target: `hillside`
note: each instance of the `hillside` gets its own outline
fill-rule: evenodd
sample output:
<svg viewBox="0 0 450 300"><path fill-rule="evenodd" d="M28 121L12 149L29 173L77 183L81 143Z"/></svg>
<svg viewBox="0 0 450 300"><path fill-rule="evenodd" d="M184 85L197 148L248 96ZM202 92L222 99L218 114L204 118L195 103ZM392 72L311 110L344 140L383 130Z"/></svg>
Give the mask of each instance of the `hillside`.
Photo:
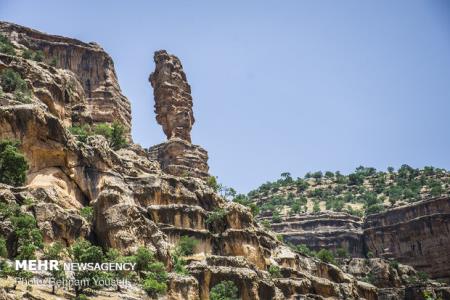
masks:
<svg viewBox="0 0 450 300"><path fill-rule="evenodd" d="M318 212L323 211L347 212L350 214L360 216L367 214L379 212L391 207L395 207L433 197L437 197L449 194L450 190L450 173L442 168L426 167L422 169L416 169L404 164L397 170L390 168L386 171L378 171L374 168L360 166L351 174L343 175L339 172L320 172L308 173L302 178L293 179L289 173L282 173L280 179L274 182L268 182L248 193L249 200L258 204L261 216L273 215L275 221L279 220L280 215L291 215L304 212Z"/></svg>

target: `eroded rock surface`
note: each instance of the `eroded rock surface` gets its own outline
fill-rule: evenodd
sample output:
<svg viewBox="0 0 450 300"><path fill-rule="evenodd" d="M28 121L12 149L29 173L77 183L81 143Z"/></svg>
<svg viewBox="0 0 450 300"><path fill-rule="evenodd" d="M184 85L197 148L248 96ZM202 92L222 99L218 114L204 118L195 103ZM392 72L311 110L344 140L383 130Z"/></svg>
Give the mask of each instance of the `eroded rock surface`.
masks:
<svg viewBox="0 0 450 300"><path fill-rule="evenodd" d="M285 217L281 223L275 223L271 224L272 229L283 236L287 241L296 245L304 244L316 251L323 248L335 251L339 248L343 248L353 257L364 257L370 252L375 256L390 259L394 259L404 264L410 265L428 274L432 279L450 280L450 224L450 201L448 197L425 200L387 210L386 212L370 215L364 219L344 213L329 212L316 214L295 215L290 217Z"/></svg>
<svg viewBox="0 0 450 300"><path fill-rule="evenodd" d="M81 143L67 130L74 120L80 124L103 121L100 112L92 112L94 106L109 107L111 114L129 127L126 107L116 84L112 61L98 46L36 32L19 26L3 23L0 28L15 42L17 48L31 47L61 58L56 69L45 62L38 63L16 56L0 55L0 67L16 69L27 82L31 92L31 103L23 104L10 93L4 93L0 98L0 139L17 139L30 165L27 186L18 188L0 185L0 201L19 203L22 209L35 216L47 242L59 240L70 246L77 237L84 237L105 248L114 247L126 254L133 253L140 245L149 248L165 263L168 271L172 271L171 251L183 235L192 237L200 241L188 261L189 276L169 274L167 299L208 299L210 289L221 280L232 280L239 288L239 297L245 299L376 299L381 292L375 285L365 282L337 267L294 252L254 220L249 209L236 203L229 203L215 192L205 181L208 169L206 151L190 143L190 131L193 121L190 90L178 59L162 50L156 53L156 70L151 80L155 88L155 96L158 119L170 140L149 150L132 143L119 150L111 149L106 139L98 135L91 136ZM42 298L39 289L29 292L23 287L13 290L2 284L0 290L0 298ZM121 294L110 291L99 292L96 299L113 298L141 299L145 297L140 288L132 287ZM88 205L93 208L93 220L81 218L80 210ZM74 80L74 95L63 92L65 80ZM213 222L206 222L207 218L218 209L224 212L223 217ZM4 236L11 235L11 226L5 222L0 228ZM271 266L279 266L281 275L273 277L268 271ZM33 198L31 204L24 205L27 198ZM68 292L61 297L68 298L73 296Z"/></svg>
<svg viewBox="0 0 450 300"><path fill-rule="evenodd" d="M56 109L64 109L65 103L70 100L73 90L78 90L77 86L81 85L85 96L84 103L77 101L75 106L70 108L75 111L79 110L85 113L65 121L97 123L105 122L112 123L115 119L124 125L129 136L131 127L131 109L129 101L121 92L111 57L96 43L85 43L78 40L59 36L46 34L29 28L6 22L0 22L0 32L23 49L39 50L44 52L44 63L38 65L49 70L45 72L38 72L38 76L44 76L52 82L52 79L58 83L57 79L47 72L53 73L57 69L69 70L78 79L63 83L67 88L61 92L55 91L54 87L48 88L42 87L41 93L49 93L41 98L50 106L54 105ZM29 82L35 86L38 82L33 77ZM55 67L47 67L50 62ZM55 96L55 92L61 93Z"/></svg>
<svg viewBox="0 0 450 300"><path fill-rule="evenodd" d="M377 256L394 258L402 263L410 265L417 269L425 272L433 278L445 280L450 283L450 198L446 197L434 199L426 200L393 209L383 213L368 216L364 223L364 235L365 241L368 251L372 251Z"/></svg>
<svg viewBox="0 0 450 300"><path fill-rule="evenodd" d="M154 90L155 104L155 111L158 124L162 125L164 132L168 139L176 137L186 141L191 142L191 137L190 132L195 121L192 108L193 104L190 85L188 83L181 62L176 56L168 54L165 50L155 52L154 58L155 66L155 71L151 74L149 79Z"/></svg>

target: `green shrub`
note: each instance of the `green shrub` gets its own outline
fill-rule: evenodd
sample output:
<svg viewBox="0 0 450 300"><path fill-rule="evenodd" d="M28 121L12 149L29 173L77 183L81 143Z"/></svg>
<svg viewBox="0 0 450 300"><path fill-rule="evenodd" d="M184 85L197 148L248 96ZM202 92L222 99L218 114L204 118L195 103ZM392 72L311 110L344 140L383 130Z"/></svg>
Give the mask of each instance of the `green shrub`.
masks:
<svg viewBox="0 0 450 300"><path fill-rule="evenodd" d="M375 278L374 274L370 271L367 275L362 278L362 281L372 284L376 283L375 282Z"/></svg>
<svg viewBox="0 0 450 300"><path fill-rule="evenodd" d="M34 256L36 250L43 247L43 238L41 233L37 227L35 218L33 216L19 211L15 215L10 218L14 231L17 241L17 254L16 258L20 260L24 260L35 259L35 254Z"/></svg>
<svg viewBox="0 0 450 300"><path fill-rule="evenodd" d="M55 243L47 248L44 253L44 259L49 260L54 260L61 261L63 258L64 249L63 245L59 242L55 242ZM57 269L49 270L50 275L49 277L53 280L49 281L52 282L52 294L55 294L56 290L58 286L58 283L66 277L63 268L61 268Z"/></svg>
<svg viewBox="0 0 450 300"><path fill-rule="evenodd" d="M190 237L186 236L182 236L177 244L176 253L181 256L189 256L194 254L194 250L196 246L197 246L199 242L197 239Z"/></svg>
<svg viewBox="0 0 450 300"><path fill-rule="evenodd" d="M9 55L15 55L16 53L14 48L11 42L10 42L8 38L1 34L0 35L0 53L3 53Z"/></svg>
<svg viewBox="0 0 450 300"><path fill-rule="evenodd" d="M101 248L93 245L90 242L83 239L79 239L71 246L72 247L68 250L73 263L101 263L104 261L104 257L103 252ZM75 293L77 297L87 288L99 288L95 284L96 280L104 279L107 276L104 272L96 270L81 270L81 269L73 272L74 279L84 284L75 284L74 287Z"/></svg>
<svg viewBox="0 0 450 300"><path fill-rule="evenodd" d="M398 270L399 266L399 265L398 261L394 260L392 260L389 262L389 266L393 269L394 269Z"/></svg>
<svg viewBox="0 0 450 300"><path fill-rule="evenodd" d="M228 212L228 211L222 208L216 208L215 210L209 213L207 218L205 221L206 224L211 224L222 221L224 220Z"/></svg>
<svg viewBox="0 0 450 300"><path fill-rule="evenodd" d="M172 256L172 261L173 269L177 274L184 275L188 275L189 273L186 268L187 263L185 260L175 253L173 253Z"/></svg>
<svg viewBox="0 0 450 300"><path fill-rule="evenodd" d="M420 282L424 282L428 281L429 277L427 273L420 271L417 274L417 276Z"/></svg>
<svg viewBox="0 0 450 300"><path fill-rule="evenodd" d="M313 207L313 213L319 213L321 211L320 206L318 201L315 201Z"/></svg>
<svg viewBox="0 0 450 300"><path fill-rule="evenodd" d="M282 277L281 271L279 267L275 265L270 265L269 269L268 267L268 272L269 272L272 278L278 278Z"/></svg>
<svg viewBox="0 0 450 300"><path fill-rule="evenodd" d="M275 223L281 223L283 220L281 214L277 211L279 210L275 210L272 215L272 222Z"/></svg>
<svg viewBox="0 0 450 300"><path fill-rule="evenodd" d="M15 99L20 102L25 103L31 103L31 93L28 88L26 81L22 79L21 75L11 69L4 69L0 76L0 84L4 92L14 93Z"/></svg>
<svg viewBox="0 0 450 300"><path fill-rule="evenodd" d="M317 251L316 257L322 261L327 263L336 264L334 256L332 252L326 249L321 249L318 253Z"/></svg>
<svg viewBox="0 0 450 300"><path fill-rule="evenodd" d="M101 135L105 137L108 141L109 145L112 149L117 150L126 146L127 144L125 137L125 130L122 124L115 122L111 125L105 123L101 123L97 124L91 128L90 126L86 124L79 126L73 126L68 130L74 135L75 135L80 142L86 143L88 137L94 135Z"/></svg>
<svg viewBox="0 0 450 300"><path fill-rule="evenodd" d="M342 258L347 258L349 257L349 253L348 252L345 248L338 248L337 247L336 252L337 257Z"/></svg>
<svg viewBox="0 0 450 300"><path fill-rule="evenodd" d="M217 177L213 176L209 176L207 179L207 182L206 182L208 186L212 188L215 192L218 192L220 188L220 186L217 181Z"/></svg>
<svg viewBox="0 0 450 300"><path fill-rule="evenodd" d="M238 300L238 289L234 283L233 281L221 281L221 282L215 285L210 291L210 300Z"/></svg>
<svg viewBox="0 0 450 300"><path fill-rule="evenodd" d="M6 240L2 237L0 237L0 257L6 258L8 255Z"/></svg>
<svg viewBox="0 0 450 300"><path fill-rule="evenodd" d="M72 135L76 136L79 141L85 143L86 143L88 137L91 135L90 128L88 125L84 124L85 125L77 126L73 126L69 128L69 132L70 131Z"/></svg>
<svg viewBox="0 0 450 300"><path fill-rule="evenodd" d="M22 53L22 57L26 59L32 59L34 55L34 52L32 50L28 49L24 50Z"/></svg>
<svg viewBox="0 0 450 300"><path fill-rule="evenodd" d="M113 263L133 263L134 261L134 256L124 256L116 249L111 248L106 252L105 257L106 262ZM133 271L125 270L113 270L115 271L110 271L108 274L111 278L116 280L116 282L115 286L117 291L119 292L121 291L121 287L118 281L121 280L128 278L133 278L134 273Z"/></svg>
<svg viewBox="0 0 450 300"><path fill-rule="evenodd" d="M300 253L304 255L311 256L315 256L314 250L313 252L307 245L304 244L300 244L296 246L295 250Z"/></svg>
<svg viewBox="0 0 450 300"><path fill-rule="evenodd" d="M10 93L18 91L20 92L27 93L28 91L27 83L22 78L20 74L9 68L8 68L4 70L3 70L0 76L0 83L4 92L8 92Z"/></svg>
<svg viewBox="0 0 450 300"><path fill-rule="evenodd" d="M271 230L271 223L267 220L263 220L260 222L263 227L269 230Z"/></svg>
<svg viewBox="0 0 450 300"><path fill-rule="evenodd" d="M148 266L148 271L144 280L142 284L142 288L151 296L154 297L158 295L161 295L165 293L167 289L167 284L168 276L163 263L155 261L152 261Z"/></svg>
<svg viewBox="0 0 450 300"><path fill-rule="evenodd" d="M36 51L35 51L33 59L38 62L42 62L44 58L44 54L43 51L39 50L38 50Z"/></svg>
<svg viewBox="0 0 450 300"><path fill-rule="evenodd" d="M134 262L136 263L135 270L138 272L148 271L150 269L150 265L154 260L154 255L151 251L144 247L139 247L137 251L134 256Z"/></svg>
<svg viewBox="0 0 450 300"><path fill-rule="evenodd" d="M381 212L385 210L385 208L383 204L374 204L368 207L367 206L366 212L365 210L366 215L373 214Z"/></svg>
<svg viewBox="0 0 450 300"><path fill-rule="evenodd" d="M368 250L366 257L367 255L367 258L371 259L369 258L374 258L374 256L373 252L369 251Z"/></svg>
<svg viewBox="0 0 450 300"><path fill-rule="evenodd" d="M28 169L28 165L24 155L20 153L18 149L19 143L15 141L3 140L0 143L0 182L10 185L16 186L20 186L24 184L26 180L26 173Z"/></svg>
<svg viewBox="0 0 450 300"><path fill-rule="evenodd" d="M80 209L80 215L84 218L89 222L92 222L93 218L93 209L91 206L87 206Z"/></svg>
<svg viewBox="0 0 450 300"><path fill-rule="evenodd" d="M151 276L149 276L143 280L142 287L143 289L149 296L153 297L157 297L158 295L162 295L166 293L167 289L167 283L158 281L158 280Z"/></svg>
<svg viewBox="0 0 450 300"><path fill-rule="evenodd" d="M112 129L110 125L106 123L98 123L100 124L96 124L93 128L93 133L96 135L100 135L104 136L107 140L110 140L112 135Z"/></svg>

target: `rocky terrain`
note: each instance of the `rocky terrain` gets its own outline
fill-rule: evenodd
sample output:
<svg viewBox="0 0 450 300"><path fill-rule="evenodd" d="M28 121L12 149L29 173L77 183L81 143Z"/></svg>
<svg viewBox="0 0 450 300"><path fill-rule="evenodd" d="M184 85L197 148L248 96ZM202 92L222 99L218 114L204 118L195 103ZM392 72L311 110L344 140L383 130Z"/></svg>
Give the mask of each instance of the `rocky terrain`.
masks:
<svg viewBox="0 0 450 300"><path fill-rule="evenodd" d="M211 292L217 285L228 281L237 288L238 299L424 299L428 297L450 299L450 289L442 283L417 279L419 275L413 268L399 264L393 266L383 259L348 259L337 266L295 251L279 240L275 234L256 222L249 208L241 204L229 202L219 195L208 173L207 152L200 147L192 144L190 132L194 121L190 88L179 59L163 50L154 54L155 70L149 78L154 89L156 118L169 140L147 150L132 142L130 135L130 104L120 90L111 59L98 45L46 34L14 24L1 22L0 68L2 89L0 96L0 140L17 140L28 164L25 183L16 185L0 184L1 236L6 243L5 260L24 257L28 245L20 242L31 233L32 244L37 236L42 236L43 243L36 243L36 258L45 257L47 248L60 242L63 246L71 249L68 260L76 258L80 237L105 251L115 249L123 256L134 255L143 249L152 251L155 258L152 268L163 266L158 273L150 270L136 275L130 285L98 289L88 289L77 299L148 299L210 299ZM12 272L0 279L0 299L75 299L77 290L61 287L53 294L50 287L19 284L15 280ZM192 253L178 253L181 241L195 241ZM379 222L372 221L373 227L392 226L392 218L387 217ZM163 289L151 275L166 283ZM35 273L28 276L39 278L49 274ZM157 277L166 271L167 277ZM16 220L27 220L24 225Z"/></svg>
<svg viewBox="0 0 450 300"><path fill-rule="evenodd" d="M284 240L295 245L306 245L313 250L327 249L336 252L340 249L344 249L352 257L366 257L369 253L374 256L395 260L404 264L410 265L427 274L432 278L449 281L450 271L448 267L450 263L450 233L449 229L450 217L450 199L446 197L426 200L394 208L382 213L368 215L365 219L345 213L330 212L296 215L283 218L282 222L271 224L271 229L283 236Z"/></svg>
<svg viewBox="0 0 450 300"><path fill-rule="evenodd" d="M450 271L447 266L450 262L449 247L450 234L449 227L450 197L449 199L448 171L428 167L422 170L413 169L408 166L402 166L397 173L392 170L386 173L360 167L355 173L345 176L328 173L326 177L315 173L309 178L294 180L286 175L276 183L267 183L249 194L249 198L261 207L259 221L270 224L270 228L282 236L286 242L295 245L304 245L316 252L324 248L336 253L343 250L350 256L356 258L372 256L390 259L413 266L418 270L427 274L432 278L449 282Z"/></svg>

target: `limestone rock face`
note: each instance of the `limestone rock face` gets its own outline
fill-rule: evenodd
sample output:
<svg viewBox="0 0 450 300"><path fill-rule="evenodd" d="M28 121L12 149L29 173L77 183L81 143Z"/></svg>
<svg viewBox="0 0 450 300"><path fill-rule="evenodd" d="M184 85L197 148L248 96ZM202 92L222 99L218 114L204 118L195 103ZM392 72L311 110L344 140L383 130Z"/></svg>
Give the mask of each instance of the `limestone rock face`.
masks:
<svg viewBox="0 0 450 300"><path fill-rule="evenodd" d="M131 127L131 108L128 99L122 94L119 86L112 59L100 46L94 43L85 43L74 39L47 34L28 28L14 24L5 22L0 22L0 33L8 37L11 41L24 49L39 50L44 52L44 62L48 63L52 62L55 68L50 68L50 72L57 68L71 71L78 78L76 85L80 84L83 88L84 93L86 97L85 103L78 103L77 109L85 110L90 122L95 123L105 122L110 123L117 121L124 125L129 136ZM57 105L60 100L69 98L71 92L66 92L69 94L63 94L59 97L48 98L46 102ZM53 89L48 89L51 95Z"/></svg>
<svg viewBox="0 0 450 300"><path fill-rule="evenodd" d="M0 185L0 202L18 204L26 213L33 214L46 242L61 241L69 247L76 238L83 237L106 249L113 247L125 254L133 254L138 247L143 246L153 251L158 259L164 262L169 275L166 299L209 299L209 290L223 280L232 280L239 289L239 297L244 300L282 299L377 299L382 290L335 266L295 252L278 240L274 233L260 226L254 219L249 208L236 203L230 203L215 192L207 183L207 153L199 147L191 144L189 132L193 122L191 104L178 106L181 102L189 100L189 89L178 60L164 52L157 53L157 71L152 77L163 127L170 138L167 142L147 150L132 143L119 150L111 149L106 139L100 135L94 135L79 141L67 128L74 122L101 122L101 116L91 111L93 106L111 104L110 108L123 122L127 121L120 95L99 99L94 94L114 81L112 63L100 48L69 39L47 35L14 25L2 23L2 28L15 43L18 52L22 47L40 47L49 53L66 53L63 66L70 66L70 70L55 68L44 62L37 63L17 56L0 55L0 67L16 69L26 81L31 93L30 103L21 103L10 93L0 94L0 139L18 139L21 143L21 149L30 165L26 186L16 187ZM172 265L172 250L184 235L198 240L193 255L186 257L189 276L176 275ZM16 290L8 288L0 278L0 297L13 299L49 297L49 293L35 286L30 292L23 286L18 286ZM92 296L93 299L146 299L143 290L134 286L119 293L111 290ZM8 221L0 219L0 232L8 241L14 230ZM63 92L66 80L73 80L73 94ZM88 207L92 208L92 218L82 216L81 209ZM276 265L281 273L271 277L269 270ZM89 89L88 78L99 85L94 91ZM103 70L98 70L100 77L94 74L103 62ZM82 55L94 55L98 62ZM75 298L68 293L61 297ZM81 58L81 68L75 63Z"/></svg>
<svg viewBox="0 0 450 300"><path fill-rule="evenodd" d="M283 222L271 224L272 229L283 236L285 240L296 245L301 244L305 244L311 249L317 251L323 248L335 251L339 248L343 248L347 250L352 257L364 257L364 243L362 225L360 218L344 213L327 212L327 213L300 215L291 216L283 219Z"/></svg>
<svg viewBox="0 0 450 300"><path fill-rule="evenodd" d="M364 233L365 243L368 250L373 252L377 256L394 258L402 263L410 265L421 271L425 272L433 278L445 280L450 283L450 198L446 197L434 199L426 200L392 209L380 214L369 215L364 223Z"/></svg>
<svg viewBox="0 0 450 300"><path fill-rule="evenodd" d="M155 71L151 74L149 79L154 90L155 104L155 110L157 122L161 125L168 139L176 137L186 141L191 142L190 132L195 121L192 109L193 105L190 86L187 82L186 76L180 61L176 56L168 54L165 50L161 50L154 53Z"/></svg>
<svg viewBox="0 0 450 300"><path fill-rule="evenodd" d="M352 257L364 257L368 252L372 252L375 256L396 260L404 264L410 265L420 271L426 272L432 279L450 280L450 231L448 225L450 221L450 198L444 196L443 198L429 199L394 208L381 213L370 215L364 219L344 213L329 212L317 214L296 215L284 218L282 222L271 224L272 229L283 236L287 241L297 245L304 244L316 251L323 248L335 251L339 248L345 248Z"/></svg>
<svg viewBox="0 0 450 300"><path fill-rule="evenodd" d="M207 163L208 157L207 151L196 145L192 145L190 132L195 121L192 108L193 104L190 85L188 83L180 61L176 56L168 54L165 50L161 50L154 53L155 71L151 74L149 79L154 90L155 110L157 122L161 125L168 140L164 143L154 146L149 149L149 157L160 162L161 168L165 173L177 176L207 177L209 168Z"/></svg>
<svg viewBox="0 0 450 300"><path fill-rule="evenodd" d="M166 173L178 176L185 176L204 177L208 176L208 170L209 168L207 164L208 156L206 150L196 145L194 145L184 140L177 138L171 138L170 140L164 143L154 146L149 149L149 157L160 162L161 169Z"/></svg>

